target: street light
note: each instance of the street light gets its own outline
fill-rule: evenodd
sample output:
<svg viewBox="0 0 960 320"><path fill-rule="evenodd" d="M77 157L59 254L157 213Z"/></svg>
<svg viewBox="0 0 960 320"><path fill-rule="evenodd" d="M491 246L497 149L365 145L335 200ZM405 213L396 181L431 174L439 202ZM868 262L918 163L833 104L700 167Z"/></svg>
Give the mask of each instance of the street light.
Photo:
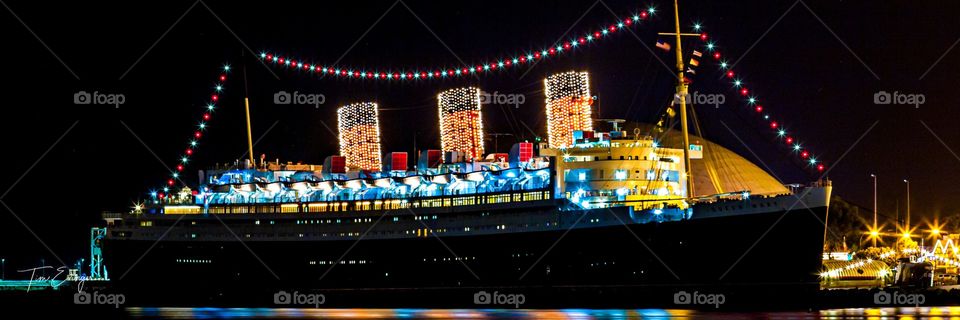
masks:
<svg viewBox="0 0 960 320"><path fill-rule="evenodd" d="M906 183L907 198L907 215L905 223L906 227L906 230L910 230L910 216L911 218L910 209L910 184L909 180L905 179L904 178L903 182Z"/></svg>
<svg viewBox="0 0 960 320"><path fill-rule="evenodd" d="M873 179L874 202L873 205L873 231L870 233L873 237L873 246L876 247L877 243L876 232L877 234L877 220L878 216L877 214L878 210L877 201L877 177L875 173L870 175Z"/></svg>
<svg viewBox="0 0 960 320"><path fill-rule="evenodd" d="M2 271L0 271L0 280L5 280L5 258L1 258L3 259L0 259L0 269L2 269Z"/></svg>

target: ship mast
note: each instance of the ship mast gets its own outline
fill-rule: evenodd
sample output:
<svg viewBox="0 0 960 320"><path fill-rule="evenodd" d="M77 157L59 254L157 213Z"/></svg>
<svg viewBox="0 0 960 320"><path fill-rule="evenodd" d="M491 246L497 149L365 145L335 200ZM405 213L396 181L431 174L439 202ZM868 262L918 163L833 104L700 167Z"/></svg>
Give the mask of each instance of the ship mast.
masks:
<svg viewBox="0 0 960 320"><path fill-rule="evenodd" d="M244 102L245 106L246 126L246 134L248 145L248 152L251 166L254 168L258 168L254 159L251 124L251 118L249 104L249 99L248 97L249 93L247 85L246 70L246 64L244 64L244 87L245 93Z"/></svg>
<svg viewBox="0 0 960 320"><path fill-rule="evenodd" d="M681 36L699 36L699 34L685 33L681 33L680 28L678 0L674 0L674 5L675 31L672 33L659 33L659 35L668 35L675 36L676 54L676 67L678 84L676 88L676 93L678 97L680 107L681 129L683 135L684 175L686 178L686 198L694 198L694 180L691 173L692 172L690 154L690 144L686 102L686 98L688 94L688 85L685 80Z"/></svg>
<svg viewBox="0 0 960 320"><path fill-rule="evenodd" d="M254 159L253 150L253 146L251 128L251 120L249 104L249 98L245 96L244 101L245 105L246 121L246 133L248 145L248 150L249 158L251 162L251 166L255 168L257 167Z"/></svg>

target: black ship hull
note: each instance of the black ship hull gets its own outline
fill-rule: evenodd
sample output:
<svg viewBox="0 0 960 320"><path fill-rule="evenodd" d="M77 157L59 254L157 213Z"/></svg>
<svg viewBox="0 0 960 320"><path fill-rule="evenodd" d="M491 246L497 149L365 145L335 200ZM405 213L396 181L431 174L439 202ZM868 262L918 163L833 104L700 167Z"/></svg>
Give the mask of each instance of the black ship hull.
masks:
<svg viewBox="0 0 960 320"><path fill-rule="evenodd" d="M151 306L252 306L285 307L274 302L277 292L323 294L323 307L439 307L492 308L642 307L715 308L710 304L677 305L677 294L723 295L725 306L751 308L805 308L812 304L817 287L827 206L647 224L619 224L596 227L467 236L426 236L406 239L315 241L241 241L239 235L219 241L200 241L107 239L104 256L114 289L127 295L128 305ZM476 304L477 294L524 295L523 305ZM590 224L587 218L577 224ZM291 307L315 307L308 304Z"/></svg>

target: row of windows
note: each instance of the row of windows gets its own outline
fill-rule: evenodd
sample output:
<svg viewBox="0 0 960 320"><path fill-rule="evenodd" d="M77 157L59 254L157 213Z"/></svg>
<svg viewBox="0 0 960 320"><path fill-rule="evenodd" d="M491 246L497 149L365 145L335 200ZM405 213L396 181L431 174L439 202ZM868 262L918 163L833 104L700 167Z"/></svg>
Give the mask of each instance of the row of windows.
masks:
<svg viewBox="0 0 960 320"><path fill-rule="evenodd" d="M242 237L249 238L298 237L361 237L364 233L357 229L356 232L310 233L275 232L244 233ZM407 230L365 230L367 236L381 236L401 234L412 235L419 237L427 237L433 233L448 233L448 228L419 228ZM466 232L493 230L506 230L510 228L553 227L559 226L559 222L546 222L537 224L517 224L509 225L505 224L493 225L466 226L459 230ZM356 219L328 219L306 220L296 220L295 223L300 225L307 224L360 223L371 223L373 218L358 218ZM205 234L201 238L232 238L231 234ZM198 233L186 233L178 236L185 238L194 239L198 238ZM272 220L268 221L254 220L255 225L267 224L275 225L276 221ZM157 237L159 233L144 232L143 237ZM114 235L120 237L130 237L127 233L115 231ZM420 220L437 219L437 216L419 216ZM602 219L591 219L590 222L598 222ZM490 213L485 213L481 216L486 216Z"/></svg>
<svg viewBox="0 0 960 320"><path fill-rule="evenodd" d="M439 229L417 228L419 229L411 230L407 230L406 229L405 234L411 235L414 234L418 237L426 237L431 234L436 233L443 233L447 232L447 229L443 228L444 229Z"/></svg>
<svg viewBox="0 0 960 320"><path fill-rule="evenodd" d="M366 260L342 260L338 263L341 265L351 265L364 264L373 263ZM339 264L334 260L312 260L308 262L311 265L330 265Z"/></svg>
<svg viewBox="0 0 960 320"><path fill-rule="evenodd" d="M516 202L545 200L550 198L550 191L532 191L519 193L488 195L479 195L432 199L406 200L385 200L342 202L326 202L299 204L283 204L277 205L273 204L240 206L209 206L208 213L215 214L280 213L317 212L375 211L414 208L433 208ZM202 207L196 206L169 206L164 208L166 214L191 214L202 213Z"/></svg>
<svg viewBox="0 0 960 320"><path fill-rule="evenodd" d="M212 260L206 259L175 259L176 263L193 264L208 264L212 263Z"/></svg>
<svg viewBox="0 0 960 320"><path fill-rule="evenodd" d="M741 210L745 207L741 204L736 205L718 206L711 206L710 211L714 212L732 210ZM752 208L775 207L778 205L772 202L756 202L751 204Z"/></svg>
<svg viewBox="0 0 960 320"><path fill-rule="evenodd" d="M426 262L439 262L458 261L468 261L475 260L478 258L470 256L466 256L464 257L459 257L431 258L424 258L423 261Z"/></svg>

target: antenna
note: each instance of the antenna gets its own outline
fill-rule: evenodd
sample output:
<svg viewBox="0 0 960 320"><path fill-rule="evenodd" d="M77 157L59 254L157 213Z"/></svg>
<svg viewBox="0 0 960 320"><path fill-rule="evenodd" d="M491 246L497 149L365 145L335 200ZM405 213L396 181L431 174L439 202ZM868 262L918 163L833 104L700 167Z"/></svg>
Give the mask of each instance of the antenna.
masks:
<svg viewBox="0 0 960 320"><path fill-rule="evenodd" d="M499 137L504 136L513 136L513 134L509 133L486 133L487 136L493 137L495 146L494 147L494 153L499 152L498 141L499 141Z"/></svg>
<svg viewBox="0 0 960 320"><path fill-rule="evenodd" d="M627 121L624 119L595 119L595 121L602 122L606 122L612 125L613 131L620 131L620 127L619 129L621 123L625 123Z"/></svg>

